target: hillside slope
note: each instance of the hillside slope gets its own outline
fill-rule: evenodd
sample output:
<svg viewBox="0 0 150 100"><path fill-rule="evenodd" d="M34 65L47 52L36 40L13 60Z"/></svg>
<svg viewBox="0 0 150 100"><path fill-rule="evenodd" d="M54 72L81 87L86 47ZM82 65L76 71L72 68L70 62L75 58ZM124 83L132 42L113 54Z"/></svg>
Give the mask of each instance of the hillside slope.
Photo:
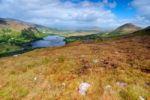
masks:
<svg viewBox="0 0 150 100"><path fill-rule="evenodd" d="M103 37L112 37L124 35L128 34L141 30L142 28L131 23L127 23L123 25L122 25L114 30L114 31L108 33L104 33L100 35Z"/></svg>
<svg viewBox="0 0 150 100"><path fill-rule="evenodd" d="M24 22L19 20L9 19L4 18L0 18L0 29L8 28L18 31L22 31L20 30L26 29L32 27L34 27L34 25L30 23Z"/></svg>
<svg viewBox="0 0 150 100"><path fill-rule="evenodd" d="M119 27L115 30L113 31L116 32L123 33L124 34L128 33L132 33L141 29L141 28L131 23L126 23L128 24L125 24Z"/></svg>
<svg viewBox="0 0 150 100"><path fill-rule="evenodd" d="M0 99L6 100L7 99L39 100L89 100L87 99L94 100L137 100L141 98L148 100L150 99L150 39L150 35L135 35L130 37L121 37L119 38L101 42L94 42L86 43L78 42L72 43L62 47L52 48L46 48L34 50L30 52L21 55L10 57L0 58ZM84 96L79 92L81 84L85 84L85 82L88 86Z"/></svg>
<svg viewBox="0 0 150 100"><path fill-rule="evenodd" d="M150 35L150 26L147 27L141 30L134 32L133 35L135 34L140 35Z"/></svg>
<svg viewBox="0 0 150 100"><path fill-rule="evenodd" d="M10 52L10 53L13 52L21 51L25 49L25 48L29 48L26 46L31 42L39 39L47 35L43 33L38 30L40 28L45 28L44 26L33 24L26 22L21 21L19 20L3 18L0 18L0 56L4 54L6 54Z"/></svg>

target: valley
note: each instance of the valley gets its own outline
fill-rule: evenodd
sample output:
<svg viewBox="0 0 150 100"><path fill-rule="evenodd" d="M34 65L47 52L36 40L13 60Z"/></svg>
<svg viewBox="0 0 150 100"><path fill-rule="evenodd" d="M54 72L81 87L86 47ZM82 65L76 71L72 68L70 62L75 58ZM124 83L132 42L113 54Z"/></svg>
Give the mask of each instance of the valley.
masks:
<svg viewBox="0 0 150 100"><path fill-rule="evenodd" d="M8 19L0 18L0 55L1 57L5 56L14 55L20 53L26 52L35 49L33 48L32 47L32 42L35 42L41 40L45 37L50 36L61 36L59 37L69 38L75 36L82 36L95 34L98 32L96 31L92 31L86 32L82 31L78 32L72 31L64 31L50 28L40 25L38 25L21 21L19 20L12 19ZM68 42L67 39L64 40L67 42Z"/></svg>
<svg viewBox="0 0 150 100"><path fill-rule="evenodd" d="M1 67L0 68L0 98L7 99L12 99L10 98L19 99L31 100L38 99L53 99L51 100L59 99L64 100L69 99L75 99L79 100L86 99L90 98L94 100L137 100L140 96L149 100L150 84L149 86L150 78L149 70L150 62L149 50L150 42L150 35L134 35L132 36L128 36L116 38L110 40L104 41L92 41L87 43L85 42L74 42L62 47L46 48L38 49L16 56L0 58ZM80 95L78 91L79 85L84 82L85 82L91 85L85 95Z"/></svg>
<svg viewBox="0 0 150 100"><path fill-rule="evenodd" d="M150 100L150 0L0 0L0 100Z"/></svg>
<svg viewBox="0 0 150 100"><path fill-rule="evenodd" d="M138 100L139 98L143 98L146 100L150 99L150 34L150 29L149 27L142 29L138 28L134 25L130 24L126 24L122 26L111 32L76 32L64 31L48 29L41 29L34 27L30 27L21 31L18 31L14 29L5 28L0 31L0 52L1 56L0 61L0 99L5 100L12 100L10 99L18 100L22 99L23 100ZM127 32L128 27L130 27L129 31ZM32 42L35 45L31 45Z"/></svg>

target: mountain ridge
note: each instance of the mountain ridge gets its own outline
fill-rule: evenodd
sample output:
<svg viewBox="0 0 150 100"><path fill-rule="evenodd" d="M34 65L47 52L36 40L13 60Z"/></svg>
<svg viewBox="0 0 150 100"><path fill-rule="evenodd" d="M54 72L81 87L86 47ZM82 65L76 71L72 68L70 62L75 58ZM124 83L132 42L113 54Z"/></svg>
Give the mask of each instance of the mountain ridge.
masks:
<svg viewBox="0 0 150 100"><path fill-rule="evenodd" d="M142 28L131 23L127 23L125 24L124 24L114 30L113 32L119 32L124 34L129 33L131 33L142 29Z"/></svg>
<svg viewBox="0 0 150 100"><path fill-rule="evenodd" d="M53 29L42 25L35 24L28 22L22 21L22 20L7 18L0 18L0 29L6 28L10 28L16 30L16 31L20 31L24 29L31 28L31 27L34 28L42 28Z"/></svg>
<svg viewBox="0 0 150 100"><path fill-rule="evenodd" d="M120 26L113 30L113 31L101 34L102 37L111 37L124 35L133 33L134 32L141 30L142 28L131 23L128 23L124 24Z"/></svg>

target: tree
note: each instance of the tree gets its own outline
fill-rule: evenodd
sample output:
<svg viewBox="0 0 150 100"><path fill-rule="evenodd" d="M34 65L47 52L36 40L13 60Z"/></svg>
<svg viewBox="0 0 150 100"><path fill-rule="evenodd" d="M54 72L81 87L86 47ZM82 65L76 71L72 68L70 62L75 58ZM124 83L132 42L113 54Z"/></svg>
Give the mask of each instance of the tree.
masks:
<svg viewBox="0 0 150 100"><path fill-rule="evenodd" d="M26 39L32 40L36 39L35 33L33 29L34 28L27 28L29 29L25 29L21 31L21 37L25 38Z"/></svg>

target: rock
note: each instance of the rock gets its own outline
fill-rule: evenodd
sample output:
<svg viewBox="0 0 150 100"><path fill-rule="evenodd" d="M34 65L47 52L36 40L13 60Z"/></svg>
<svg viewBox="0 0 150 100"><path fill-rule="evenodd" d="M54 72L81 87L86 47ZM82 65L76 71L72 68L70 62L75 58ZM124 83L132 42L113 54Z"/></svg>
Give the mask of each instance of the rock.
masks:
<svg viewBox="0 0 150 100"><path fill-rule="evenodd" d="M56 61L60 60L58 59L58 58L54 60Z"/></svg>
<svg viewBox="0 0 150 100"><path fill-rule="evenodd" d="M108 85L104 87L105 92L106 91L110 91L112 88L112 86L110 85Z"/></svg>
<svg viewBox="0 0 150 100"><path fill-rule="evenodd" d="M98 59L94 59L93 62L94 64L95 62L95 64L99 62L99 60Z"/></svg>
<svg viewBox="0 0 150 100"><path fill-rule="evenodd" d="M111 85L106 85L104 88L104 93L105 95L110 94L114 94L116 92L114 91L113 90Z"/></svg>
<svg viewBox="0 0 150 100"><path fill-rule="evenodd" d="M66 86L66 84L64 83L62 83L62 86Z"/></svg>
<svg viewBox="0 0 150 100"><path fill-rule="evenodd" d="M82 58L86 57L84 56L86 55L81 55Z"/></svg>
<svg viewBox="0 0 150 100"><path fill-rule="evenodd" d="M18 57L18 55L13 55L14 57Z"/></svg>
<svg viewBox="0 0 150 100"><path fill-rule="evenodd" d="M85 82L84 82L80 84L79 88L79 92L81 95L85 95L88 89L91 85L89 83Z"/></svg>
<svg viewBox="0 0 150 100"><path fill-rule="evenodd" d="M146 99L142 96L139 96L139 100L144 100Z"/></svg>
<svg viewBox="0 0 150 100"><path fill-rule="evenodd" d="M119 81L116 83L119 87L123 88L127 86L127 83Z"/></svg>
<svg viewBox="0 0 150 100"><path fill-rule="evenodd" d="M34 81L38 80L37 79L37 77L34 77Z"/></svg>
<svg viewBox="0 0 150 100"><path fill-rule="evenodd" d="M116 51L113 53L118 54L120 53Z"/></svg>

